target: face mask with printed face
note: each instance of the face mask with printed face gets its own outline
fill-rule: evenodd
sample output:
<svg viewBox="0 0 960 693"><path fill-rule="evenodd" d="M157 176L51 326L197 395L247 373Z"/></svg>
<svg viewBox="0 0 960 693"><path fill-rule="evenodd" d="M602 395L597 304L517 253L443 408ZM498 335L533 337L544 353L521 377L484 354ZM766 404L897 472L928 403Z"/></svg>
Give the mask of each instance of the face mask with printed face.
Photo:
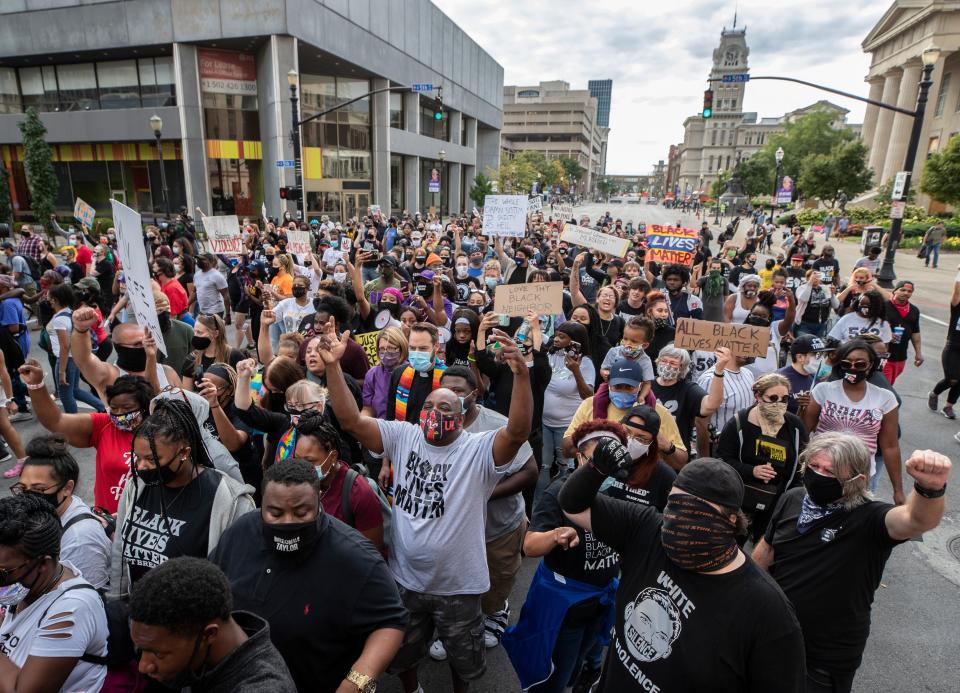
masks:
<svg viewBox="0 0 960 693"><path fill-rule="evenodd" d="M420 426L426 441L435 444L447 439L458 430L457 416L445 414L435 409L427 411L421 411L420 418Z"/></svg>

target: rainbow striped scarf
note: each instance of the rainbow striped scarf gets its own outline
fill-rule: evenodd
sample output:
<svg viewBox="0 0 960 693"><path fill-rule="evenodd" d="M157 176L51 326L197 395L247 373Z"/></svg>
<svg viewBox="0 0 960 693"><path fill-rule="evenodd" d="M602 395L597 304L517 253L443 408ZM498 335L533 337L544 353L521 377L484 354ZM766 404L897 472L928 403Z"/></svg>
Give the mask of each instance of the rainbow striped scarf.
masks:
<svg viewBox="0 0 960 693"><path fill-rule="evenodd" d="M395 403L395 413L394 420L399 421L406 421L406 417L410 393L413 381L417 371L411 366L407 366L401 375L397 388ZM440 381L447 367L445 363L437 359L433 373L433 377L431 391L440 387Z"/></svg>

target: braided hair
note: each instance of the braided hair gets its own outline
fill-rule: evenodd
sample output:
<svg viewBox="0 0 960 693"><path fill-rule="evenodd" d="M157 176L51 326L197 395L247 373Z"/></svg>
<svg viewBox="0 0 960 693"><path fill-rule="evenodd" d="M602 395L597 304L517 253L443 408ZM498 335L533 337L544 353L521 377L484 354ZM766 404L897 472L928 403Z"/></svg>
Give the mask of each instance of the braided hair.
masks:
<svg viewBox="0 0 960 693"><path fill-rule="evenodd" d="M31 494L22 494L0 498L0 545L15 547L28 558L33 559L49 556L55 560L59 559L62 528L59 518L54 508L44 499Z"/></svg>
<svg viewBox="0 0 960 693"><path fill-rule="evenodd" d="M155 445L158 438L166 442L181 442L191 448L191 458L196 466L214 467L204 444L198 422L188 402L175 398L160 398L155 401L154 410L135 431L133 442L138 438L147 438L154 460L160 459ZM132 442L131 459L134 459Z"/></svg>
<svg viewBox="0 0 960 693"><path fill-rule="evenodd" d="M331 424L327 422L323 414L311 409L300 416L296 428L298 436L308 436L316 439L317 443L328 450L339 452L341 445L340 434Z"/></svg>

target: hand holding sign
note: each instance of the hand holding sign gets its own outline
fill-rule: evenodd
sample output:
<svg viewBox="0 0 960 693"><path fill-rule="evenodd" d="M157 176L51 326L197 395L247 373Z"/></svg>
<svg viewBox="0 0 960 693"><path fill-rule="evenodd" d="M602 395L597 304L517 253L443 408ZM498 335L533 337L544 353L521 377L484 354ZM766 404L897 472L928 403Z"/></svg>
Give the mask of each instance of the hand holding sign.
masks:
<svg viewBox="0 0 960 693"><path fill-rule="evenodd" d="M732 357L761 357L766 356L770 342L770 328L740 324L732 324L682 318L677 321L675 337L675 346L682 349L706 351L716 351L720 348L728 349Z"/></svg>

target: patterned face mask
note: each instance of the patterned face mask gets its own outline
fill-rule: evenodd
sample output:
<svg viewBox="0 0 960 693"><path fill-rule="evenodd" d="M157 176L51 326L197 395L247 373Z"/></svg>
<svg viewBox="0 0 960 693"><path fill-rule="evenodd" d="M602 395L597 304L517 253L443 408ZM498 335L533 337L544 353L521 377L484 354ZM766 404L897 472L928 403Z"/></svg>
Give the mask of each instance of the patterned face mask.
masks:
<svg viewBox="0 0 960 693"><path fill-rule="evenodd" d="M420 426L425 438L428 443L437 443L449 438L451 434L458 430L458 425L457 416L445 414L435 409L427 411L421 411L420 418Z"/></svg>

